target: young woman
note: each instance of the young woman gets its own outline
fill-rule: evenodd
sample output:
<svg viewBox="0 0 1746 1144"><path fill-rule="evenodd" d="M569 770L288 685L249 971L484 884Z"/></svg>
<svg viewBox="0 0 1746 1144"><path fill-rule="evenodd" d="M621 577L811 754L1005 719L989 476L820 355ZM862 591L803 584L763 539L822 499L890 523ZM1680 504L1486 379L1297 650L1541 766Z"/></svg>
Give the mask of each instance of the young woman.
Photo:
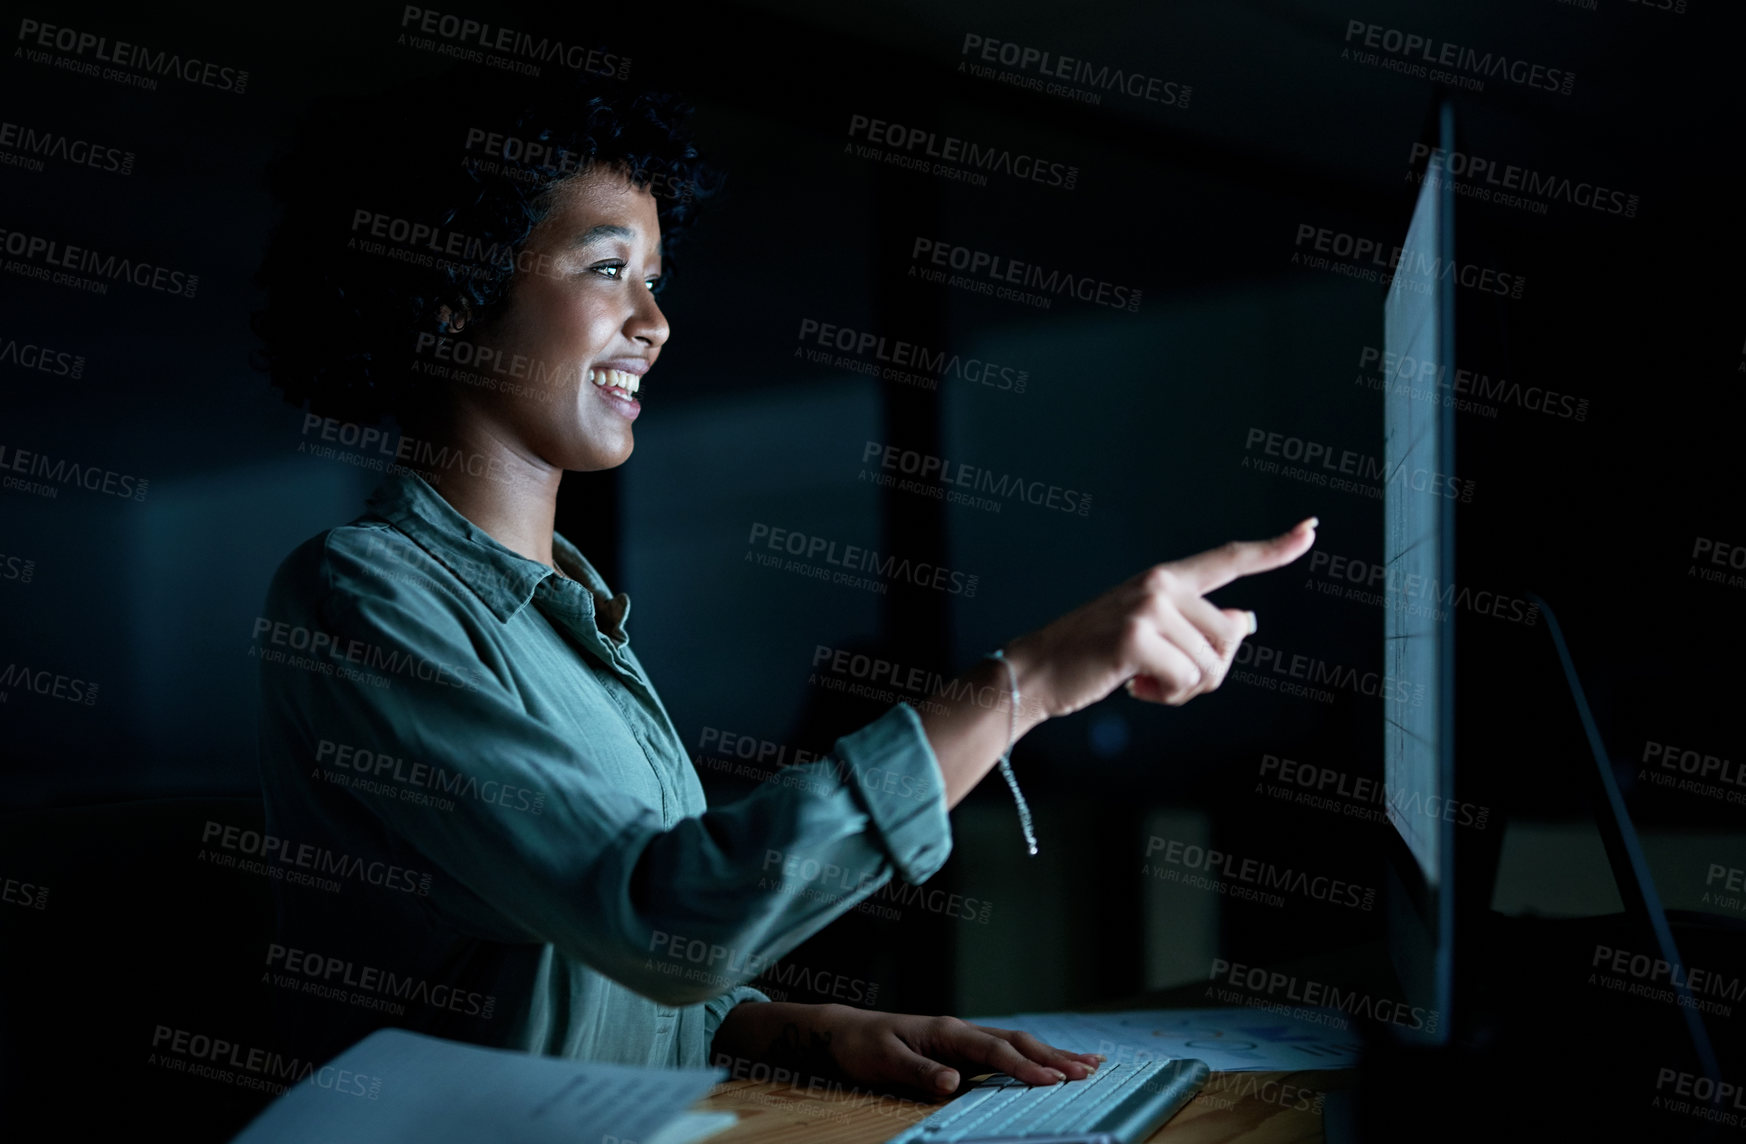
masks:
<svg viewBox="0 0 1746 1144"><path fill-rule="evenodd" d="M390 414L401 425L397 461L360 518L305 542L280 567L256 630L263 691L261 763L270 834L331 885L281 885L277 938L264 953L263 982L285 1006L289 1038L310 1055L332 1054L382 1024L546 1054L671 1067L750 1058L937 1094L954 1091L963 1074L999 1070L1036 1085L1086 1077L1099 1058L955 1019L772 1002L743 982L895 876L922 883L951 853L948 813L989 771L1014 737L1126 687L1138 700L1176 705L1218 686L1255 617L1205 599L1230 579L1288 564L1313 544L1313 519L1270 541L1238 543L1143 571L972 668L929 715L902 704L836 742L831 757L731 805L708 807L684 745L628 640L629 604L553 526L562 475L622 465L633 453L635 423L672 332L656 298L666 257L702 182L680 106L665 97L549 92L462 72L369 104L349 103L316 117L275 170L287 210L261 270L270 301L256 321L274 383L305 409L309 437L348 440ZM696 671L732 672L699 639Z"/></svg>

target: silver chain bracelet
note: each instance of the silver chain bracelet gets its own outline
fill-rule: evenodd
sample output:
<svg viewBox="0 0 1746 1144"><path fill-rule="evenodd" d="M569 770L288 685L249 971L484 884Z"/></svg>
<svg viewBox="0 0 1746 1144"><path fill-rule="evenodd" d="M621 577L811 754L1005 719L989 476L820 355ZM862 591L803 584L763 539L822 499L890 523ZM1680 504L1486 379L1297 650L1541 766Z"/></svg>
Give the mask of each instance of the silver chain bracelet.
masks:
<svg viewBox="0 0 1746 1144"><path fill-rule="evenodd" d="M1013 796L1030 856L1036 856L1038 849L1030 810L1010 765L1010 754L1016 735L1016 714L1020 696L1017 685L1016 672L1002 649L997 649L983 657L997 660L1005 666L1010 685L1009 731L1007 748L999 758L999 768Z"/></svg>

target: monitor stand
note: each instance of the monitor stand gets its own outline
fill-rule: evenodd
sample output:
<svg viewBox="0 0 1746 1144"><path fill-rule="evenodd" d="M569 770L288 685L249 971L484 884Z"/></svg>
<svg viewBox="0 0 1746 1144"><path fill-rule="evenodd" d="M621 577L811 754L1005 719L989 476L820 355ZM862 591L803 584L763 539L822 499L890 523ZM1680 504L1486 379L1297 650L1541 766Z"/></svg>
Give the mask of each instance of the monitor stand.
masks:
<svg viewBox="0 0 1746 1144"><path fill-rule="evenodd" d="M1556 650L1595 763L1595 777L1601 797L1597 802L1596 821L1627 916L1652 933L1658 955L1671 965L1683 965L1670 926L1616 780L1614 772L1555 613L1544 599L1529 591L1525 598L1539 606ZM1694 1053L1706 1076L1716 1083L1720 1081L1720 1065L1687 983L1681 978L1674 983Z"/></svg>
<svg viewBox="0 0 1746 1144"><path fill-rule="evenodd" d="M1421 1139L1511 1137L1511 1106L1523 1101L1558 1100L1559 1079L1583 1088L1568 1046L1582 1034L1524 1006L1503 1018L1513 1029L1481 1030L1477 1043L1426 1047L1374 1044L1367 1048L1357 1087L1328 1093L1323 1102L1323 1132L1327 1144L1379 1144L1397 1138ZM1524 593L1543 615L1592 758L1593 768L1583 767L1582 781L1594 794L1594 816L1624 908L1623 925L1654 942L1649 950L1671 965L1684 965L1560 625L1550 605L1535 593ZM1715 1049L1684 980L1676 984L1690 1052L1704 1075L1719 1086L1721 1072ZM1606 1093L1584 1093L1598 1104L1570 1111L1572 1121L1605 1114L1597 1110ZM1682 1126L1668 1119L1653 1126L1669 1140ZM1619 1125L1645 1110L1621 1111ZM1701 1136L1706 1127L1695 1120L1687 1130Z"/></svg>

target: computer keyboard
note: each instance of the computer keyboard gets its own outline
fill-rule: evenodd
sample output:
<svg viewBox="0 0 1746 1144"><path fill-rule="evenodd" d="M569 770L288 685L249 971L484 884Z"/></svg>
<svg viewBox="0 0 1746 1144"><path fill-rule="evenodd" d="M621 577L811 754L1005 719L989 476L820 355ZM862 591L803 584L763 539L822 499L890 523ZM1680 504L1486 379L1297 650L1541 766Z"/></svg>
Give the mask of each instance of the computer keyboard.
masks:
<svg viewBox="0 0 1746 1144"><path fill-rule="evenodd" d="M1207 1064L1197 1059L1171 1058L1131 1063L1106 1063L1089 1077L1050 1086L1028 1086L1003 1073L987 1077L937 1111L892 1138L885 1144L992 1144L998 1140L1031 1144L1139 1144L1166 1121L1202 1087L1210 1073Z"/></svg>

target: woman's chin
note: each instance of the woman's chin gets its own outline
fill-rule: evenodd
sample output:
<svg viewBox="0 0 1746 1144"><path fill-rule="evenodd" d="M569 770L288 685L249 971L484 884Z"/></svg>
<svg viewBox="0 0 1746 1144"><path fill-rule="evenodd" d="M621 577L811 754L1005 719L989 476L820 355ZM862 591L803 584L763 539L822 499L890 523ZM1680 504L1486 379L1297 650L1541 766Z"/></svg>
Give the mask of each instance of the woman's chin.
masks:
<svg viewBox="0 0 1746 1144"><path fill-rule="evenodd" d="M567 471L590 472L615 468L625 463L630 457L635 447L628 430L623 436L622 444L610 445L599 444L567 452L560 466Z"/></svg>

